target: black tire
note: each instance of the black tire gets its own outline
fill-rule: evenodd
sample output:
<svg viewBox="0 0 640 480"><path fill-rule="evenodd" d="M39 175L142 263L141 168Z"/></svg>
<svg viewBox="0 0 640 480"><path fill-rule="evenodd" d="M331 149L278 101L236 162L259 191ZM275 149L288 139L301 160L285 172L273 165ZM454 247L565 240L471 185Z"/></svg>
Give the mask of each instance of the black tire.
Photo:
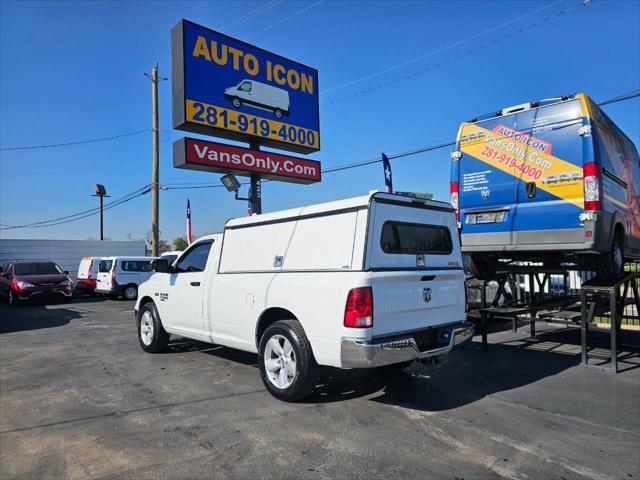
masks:
<svg viewBox="0 0 640 480"><path fill-rule="evenodd" d="M232 103L234 107L239 108L242 106L242 102L239 98L235 97L237 98L233 98Z"/></svg>
<svg viewBox="0 0 640 480"><path fill-rule="evenodd" d="M312 352L311 346L301 325L297 320L282 320L274 323L267 328L260 340L258 361L261 378L267 390L277 399L288 402L293 402L308 396L313 392L319 376L319 369ZM269 378L266 368L265 351L270 340L275 336L284 337L289 341L295 356L296 371L288 388L278 388Z"/></svg>
<svg viewBox="0 0 640 480"><path fill-rule="evenodd" d="M276 109L274 112L275 116L277 119L281 119L283 115L282 111L280 109Z"/></svg>
<svg viewBox="0 0 640 480"><path fill-rule="evenodd" d="M9 306L17 306L20 302L20 301L15 295L11 289L9 289L7 296L7 302Z"/></svg>
<svg viewBox="0 0 640 480"><path fill-rule="evenodd" d="M470 266L472 275L477 279L487 281L494 280L496 276L497 267L497 263L480 257L476 255L472 255L471 258L472 261Z"/></svg>
<svg viewBox="0 0 640 480"><path fill-rule="evenodd" d="M138 313L137 324L138 339L142 349L149 353L160 353L166 351L170 337L170 336L164 329L161 322L160 317L153 302L149 302L142 307ZM147 314L151 315L152 329L151 335L148 341L143 339L142 330L143 323L149 319L146 315Z"/></svg>
<svg viewBox="0 0 640 480"><path fill-rule="evenodd" d="M122 290L122 297L126 300L136 300L138 295L138 289L137 285L133 284L129 284L125 286L124 286Z"/></svg>
<svg viewBox="0 0 640 480"><path fill-rule="evenodd" d="M611 249L599 258L595 266L597 277L603 280L611 282L616 282L623 278L625 273L624 268L624 257L623 240L620 234L616 234L612 242Z"/></svg>

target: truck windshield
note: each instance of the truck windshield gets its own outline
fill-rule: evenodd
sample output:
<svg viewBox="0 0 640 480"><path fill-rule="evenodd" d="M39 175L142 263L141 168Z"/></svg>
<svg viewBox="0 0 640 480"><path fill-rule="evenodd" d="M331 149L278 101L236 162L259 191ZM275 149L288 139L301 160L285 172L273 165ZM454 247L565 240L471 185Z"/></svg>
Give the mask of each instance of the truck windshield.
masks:
<svg viewBox="0 0 640 480"><path fill-rule="evenodd" d="M383 226L381 236L381 247L384 252L388 254L425 254L448 255L452 253L453 248L451 234L448 228L443 226L432 225L416 224L392 221L387 221Z"/></svg>
<svg viewBox="0 0 640 480"><path fill-rule="evenodd" d="M17 263L15 266L15 275L44 275L61 274L64 272L55 263L49 262L37 262L32 263Z"/></svg>
<svg viewBox="0 0 640 480"><path fill-rule="evenodd" d="M113 261L111 260L101 260L99 264L99 272L105 273L106 272L110 272L112 267Z"/></svg>

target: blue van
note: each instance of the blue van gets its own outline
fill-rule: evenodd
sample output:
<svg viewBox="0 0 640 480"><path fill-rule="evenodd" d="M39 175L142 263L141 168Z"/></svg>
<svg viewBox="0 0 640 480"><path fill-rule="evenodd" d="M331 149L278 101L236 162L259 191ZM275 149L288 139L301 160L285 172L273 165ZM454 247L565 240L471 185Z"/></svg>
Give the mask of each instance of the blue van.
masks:
<svg viewBox="0 0 640 480"><path fill-rule="evenodd" d="M450 193L452 204L457 211L463 253L470 255L478 278L491 279L501 264L517 261L534 261L554 265L569 263L584 269L594 270L605 279L614 280L624 275L624 261L640 257L640 159L635 145L586 94L578 94L514 106L461 124L452 156Z"/></svg>

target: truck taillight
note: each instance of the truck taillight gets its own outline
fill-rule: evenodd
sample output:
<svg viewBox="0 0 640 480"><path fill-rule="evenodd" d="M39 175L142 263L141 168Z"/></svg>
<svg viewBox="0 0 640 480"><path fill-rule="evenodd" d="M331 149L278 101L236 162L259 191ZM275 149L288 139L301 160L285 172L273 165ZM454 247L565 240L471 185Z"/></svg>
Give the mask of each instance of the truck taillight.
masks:
<svg viewBox="0 0 640 480"><path fill-rule="evenodd" d="M373 326L373 296L371 287L358 287L350 290L347 297L344 316L344 326L351 328L369 328Z"/></svg>
<svg viewBox="0 0 640 480"><path fill-rule="evenodd" d="M450 202L456 213L456 217L458 221L460 220L459 199L459 182L450 182Z"/></svg>
<svg viewBox="0 0 640 480"><path fill-rule="evenodd" d="M584 210L600 210L602 205L600 193L600 173L597 164L594 162L590 162L583 165L584 199Z"/></svg>
<svg viewBox="0 0 640 480"><path fill-rule="evenodd" d="M117 264L117 260L114 260L112 270L111 279L112 283L116 283L116 276Z"/></svg>

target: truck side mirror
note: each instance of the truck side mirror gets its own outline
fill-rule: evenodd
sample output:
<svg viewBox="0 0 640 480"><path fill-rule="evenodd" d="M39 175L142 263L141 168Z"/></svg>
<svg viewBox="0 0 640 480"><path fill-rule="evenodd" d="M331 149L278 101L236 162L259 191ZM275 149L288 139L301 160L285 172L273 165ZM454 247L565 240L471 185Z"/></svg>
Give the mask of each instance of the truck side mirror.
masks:
<svg viewBox="0 0 640 480"><path fill-rule="evenodd" d="M166 259L154 259L151 263L151 267L152 271L159 273L170 273L171 271L171 267L169 263Z"/></svg>

